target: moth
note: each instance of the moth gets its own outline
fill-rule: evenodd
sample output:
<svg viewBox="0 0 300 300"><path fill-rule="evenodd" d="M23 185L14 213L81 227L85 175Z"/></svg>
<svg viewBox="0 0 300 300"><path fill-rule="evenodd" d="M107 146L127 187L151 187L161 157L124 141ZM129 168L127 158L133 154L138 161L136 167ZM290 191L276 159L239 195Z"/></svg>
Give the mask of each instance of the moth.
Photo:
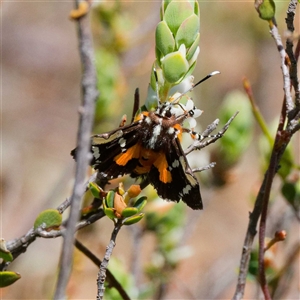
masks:
<svg viewBox="0 0 300 300"><path fill-rule="evenodd" d="M183 126L184 121L189 119L192 129L195 124L195 118L201 114L201 110L197 109L191 99L187 99L186 106L178 102L182 95L172 100L158 104L155 110L151 111L141 111L137 113L131 124L123 126L109 132L101 134L97 134L91 137L91 149L92 155L91 166L99 173L100 177L104 178L108 181L129 174L134 178L141 178L148 181L156 190L159 197L166 200L177 202L181 200L194 210L204 209L201 196L199 183L189 164L182 147L182 137L184 133L188 134L194 139L200 140L204 137L190 129ZM217 72L213 72L198 83L202 82ZM75 159L76 155L76 148L70 153Z"/></svg>

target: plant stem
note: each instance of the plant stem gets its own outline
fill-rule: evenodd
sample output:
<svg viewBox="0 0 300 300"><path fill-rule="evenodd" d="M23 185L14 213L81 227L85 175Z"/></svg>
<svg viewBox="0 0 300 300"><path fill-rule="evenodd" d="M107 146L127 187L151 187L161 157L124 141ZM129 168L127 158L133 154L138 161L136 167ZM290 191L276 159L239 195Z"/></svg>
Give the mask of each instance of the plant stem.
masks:
<svg viewBox="0 0 300 300"><path fill-rule="evenodd" d="M120 218L115 224L114 230L113 230L109 244L106 248L106 252L101 264L100 263L100 268L98 273L97 282L97 289L98 287L97 296L97 300L103 300L105 288L104 285L106 277L106 273L109 262L111 256L116 243L115 243L117 235L119 231L122 226L122 221Z"/></svg>
<svg viewBox="0 0 300 300"><path fill-rule="evenodd" d="M75 237L76 225L79 218L81 197L84 191L84 180L89 161L88 157L91 131L94 118L95 102L98 96L96 71L94 64L94 59L91 33L87 16L84 16L78 19L78 32L80 55L83 67L83 71L81 84L82 88L82 105L80 108L80 118L77 139L78 147L75 180L73 191L70 199L71 205L70 212L63 244L60 262L58 279L54 297L55 300L59 300L66 299L66 288L71 272ZM75 0L76 8L78 8L79 0Z"/></svg>

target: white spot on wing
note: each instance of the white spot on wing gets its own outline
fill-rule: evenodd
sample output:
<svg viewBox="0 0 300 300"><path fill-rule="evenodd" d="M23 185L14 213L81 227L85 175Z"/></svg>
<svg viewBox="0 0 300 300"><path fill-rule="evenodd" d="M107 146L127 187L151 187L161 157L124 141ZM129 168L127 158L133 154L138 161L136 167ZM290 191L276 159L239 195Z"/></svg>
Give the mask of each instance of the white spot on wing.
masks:
<svg viewBox="0 0 300 300"><path fill-rule="evenodd" d="M93 155L96 160L100 158L100 154L99 149L98 147L92 146L92 149Z"/></svg>
<svg viewBox="0 0 300 300"><path fill-rule="evenodd" d="M123 138L122 137L119 141L120 146L123 148L126 146L126 140Z"/></svg>
<svg viewBox="0 0 300 300"><path fill-rule="evenodd" d="M191 191L191 187L192 186L188 185L183 189L182 193L183 191L183 194L189 194L190 189Z"/></svg>
<svg viewBox="0 0 300 300"><path fill-rule="evenodd" d="M174 160L172 164L172 168L174 168L178 167L180 163L179 164L179 160Z"/></svg>

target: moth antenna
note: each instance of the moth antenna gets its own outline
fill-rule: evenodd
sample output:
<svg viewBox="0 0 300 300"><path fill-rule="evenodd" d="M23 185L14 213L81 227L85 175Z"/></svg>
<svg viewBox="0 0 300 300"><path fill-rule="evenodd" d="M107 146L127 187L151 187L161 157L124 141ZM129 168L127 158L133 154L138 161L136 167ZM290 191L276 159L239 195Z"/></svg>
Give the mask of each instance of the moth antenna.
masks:
<svg viewBox="0 0 300 300"><path fill-rule="evenodd" d="M178 101L181 97L187 94L188 92L192 91L195 87L199 85L203 82L215 75L220 74L220 72L218 71L213 71L195 84L189 89L181 94L181 95L174 100L174 101Z"/></svg>
<svg viewBox="0 0 300 300"><path fill-rule="evenodd" d="M138 110L140 105L139 105L140 103L139 88L136 88L134 95L134 103L132 116L131 123L133 122L136 114Z"/></svg>

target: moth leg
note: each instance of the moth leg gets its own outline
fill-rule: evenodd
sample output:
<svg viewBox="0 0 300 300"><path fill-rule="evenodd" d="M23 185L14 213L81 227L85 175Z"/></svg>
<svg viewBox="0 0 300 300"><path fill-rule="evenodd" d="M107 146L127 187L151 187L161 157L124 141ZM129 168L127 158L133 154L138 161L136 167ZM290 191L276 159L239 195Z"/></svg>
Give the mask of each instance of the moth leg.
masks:
<svg viewBox="0 0 300 300"><path fill-rule="evenodd" d="M182 128L182 132L184 133L188 133L190 135L193 140L201 141L207 138L220 138L221 136L221 134L219 132L215 135L205 134L201 134L197 132L187 128Z"/></svg>

